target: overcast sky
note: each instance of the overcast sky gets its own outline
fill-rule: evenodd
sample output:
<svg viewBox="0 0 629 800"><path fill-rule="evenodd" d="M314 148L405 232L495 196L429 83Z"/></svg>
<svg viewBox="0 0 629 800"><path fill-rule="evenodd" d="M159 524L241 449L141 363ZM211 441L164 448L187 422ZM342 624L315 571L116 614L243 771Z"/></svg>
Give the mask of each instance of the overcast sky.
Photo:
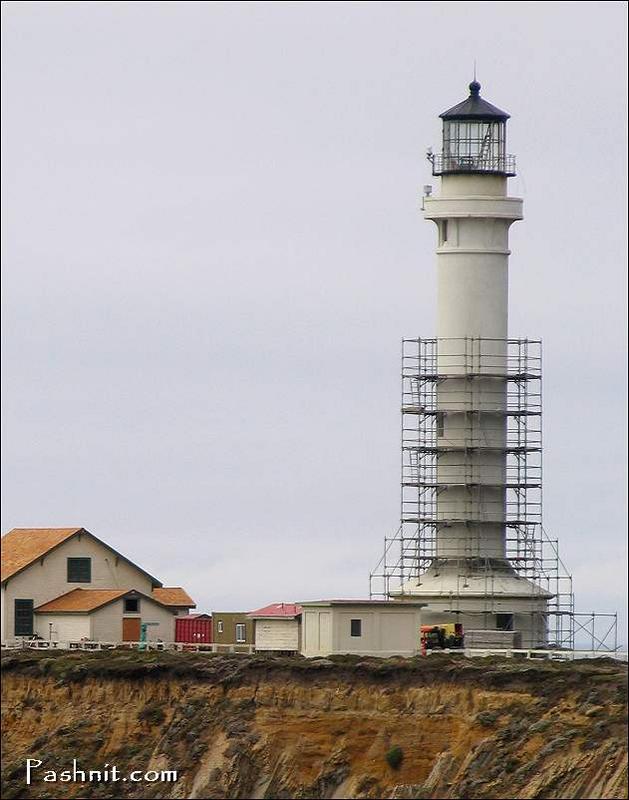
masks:
<svg viewBox="0 0 629 800"><path fill-rule="evenodd" d="M509 191L524 198L525 220L511 228L510 333L544 340L544 520L574 577L579 609L622 610L626 561L625 290L626 5L620 2L4 3L3 8L3 368L4 408L2 532L16 526L84 526L167 583L186 587L202 610L252 609L274 601L368 595L368 575L399 519L399 339L435 335L435 229L419 215L421 186L433 182L424 150L440 143L439 113L465 98L475 59L484 98L510 113L508 150L517 155L518 171Z"/></svg>

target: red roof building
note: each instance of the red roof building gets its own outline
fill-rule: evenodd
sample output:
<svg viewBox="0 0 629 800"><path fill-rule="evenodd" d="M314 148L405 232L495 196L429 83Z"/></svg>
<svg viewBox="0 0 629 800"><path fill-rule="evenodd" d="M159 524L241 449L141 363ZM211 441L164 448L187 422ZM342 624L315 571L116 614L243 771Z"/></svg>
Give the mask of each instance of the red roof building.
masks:
<svg viewBox="0 0 629 800"><path fill-rule="evenodd" d="M301 606L294 603L275 603L248 613L247 616L254 619L294 618L300 615L302 612Z"/></svg>
<svg viewBox="0 0 629 800"><path fill-rule="evenodd" d="M254 622L254 640L256 652L296 653L300 650L300 632L301 606L294 603L275 603L251 612L247 616Z"/></svg>

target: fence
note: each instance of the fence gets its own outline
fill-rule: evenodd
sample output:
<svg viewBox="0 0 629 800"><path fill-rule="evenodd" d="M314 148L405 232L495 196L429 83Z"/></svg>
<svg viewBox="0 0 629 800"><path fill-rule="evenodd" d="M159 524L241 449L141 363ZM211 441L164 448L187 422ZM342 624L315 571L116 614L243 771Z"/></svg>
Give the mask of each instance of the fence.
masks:
<svg viewBox="0 0 629 800"><path fill-rule="evenodd" d="M158 642L154 641L138 642L71 641L23 640L15 639L1 643L2 650L28 649L45 650L78 650L93 651L123 649L179 652L236 653L250 654L256 651L253 644L246 644L188 643Z"/></svg>
<svg viewBox="0 0 629 800"><path fill-rule="evenodd" d="M629 658L628 653L624 651L578 650L564 650L550 649L546 650L528 649L498 649L460 648L458 649L449 649L427 650L425 655L440 654L456 654L466 657L480 657L499 656L518 659L531 660L572 661L584 659L609 658L622 662L628 662Z"/></svg>
<svg viewBox="0 0 629 800"><path fill-rule="evenodd" d="M243 644L228 645L224 644L145 642L120 642L76 641L62 642L39 640L34 641L20 640L9 640L1 644L2 650L22 650L26 649L45 650L74 650L95 651L124 649L178 652L233 653L255 654L255 646ZM531 649L448 648L426 651L425 655L442 654L456 655L469 658L474 657L500 656L510 658L532 660L571 661L583 659L609 658L622 662L628 662L629 658L627 651L573 650L551 649L543 650Z"/></svg>

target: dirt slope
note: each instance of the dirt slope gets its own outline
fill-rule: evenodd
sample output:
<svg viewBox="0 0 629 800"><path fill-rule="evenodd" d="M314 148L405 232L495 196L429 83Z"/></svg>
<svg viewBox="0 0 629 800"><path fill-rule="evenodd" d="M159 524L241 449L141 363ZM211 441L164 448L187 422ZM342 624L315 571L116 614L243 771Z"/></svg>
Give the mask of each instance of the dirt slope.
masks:
<svg viewBox="0 0 629 800"><path fill-rule="evenodd" d="M22 653L3 657L3 797L325 798L627 798L626 668L614 662L549 663L515 662L505 659L454 659L434 656L409 660L341 658L315 661L245 656L111 652L67 654ZM29 757L43 760L42 769L66 769L75 757L83 769L100 769L105 763L116 764L123 775L132 769L178 769L177 783L72 784L35 782L25 787L25 760ZM396 745L404 756L397 769L389 765L386 755Z"/></svg>

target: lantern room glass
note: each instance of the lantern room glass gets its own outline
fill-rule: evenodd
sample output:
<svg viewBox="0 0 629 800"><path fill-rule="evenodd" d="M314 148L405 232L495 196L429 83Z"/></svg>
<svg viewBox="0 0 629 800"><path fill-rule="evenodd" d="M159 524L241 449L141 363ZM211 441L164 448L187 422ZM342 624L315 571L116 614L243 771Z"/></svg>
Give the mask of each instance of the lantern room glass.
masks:
<svg viewBox="0 0 629 800"><path fill-rule="evenodd" d="M444 120L443 129L443 154L444 166L447 171L476 171L501 172L505 170L505 154L506 124L504 120L497 121L485 120L461 120Z"/></svg>

